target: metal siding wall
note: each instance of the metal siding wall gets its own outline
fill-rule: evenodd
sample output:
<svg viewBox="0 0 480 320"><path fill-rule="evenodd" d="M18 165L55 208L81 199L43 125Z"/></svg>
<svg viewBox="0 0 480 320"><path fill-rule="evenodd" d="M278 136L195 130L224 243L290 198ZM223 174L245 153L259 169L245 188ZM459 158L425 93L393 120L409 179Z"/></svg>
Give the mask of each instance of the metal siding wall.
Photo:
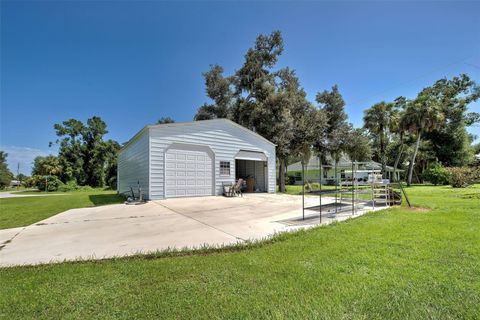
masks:
<svg viewBox="0 0 480 320"><path fill-rule="evenodd" d="M149 146L148 142L149 140L148 131L145 131L138 139L134 141L124 149L120 153L118 157L118 192L122 193L130 190L130 187L133 187L134 191L137 192L137 183L139 180L143 195L149 196Z"/></svg>
<svg viewBox="0 0 480 320"><path fill-rule="evenodd" d="M232 183L235 178L235 162L234 157L240 149L247 150L264 152L268 158L268 192L275 192L275 175L276 169L275 150L274 146L253 135L247 133L243 130L228 122L229 121L214 121L196 122L191 124L168 126L168 125L156 127L150 129L150 187L151 185L150 196L153 199L160 199L164 198L164 150L172 143L197 144L209 146L215 154L215 188L217 196L222 194L222 183ZM231 168L229 177L219 175L219 161L230 161Z"/></svg>

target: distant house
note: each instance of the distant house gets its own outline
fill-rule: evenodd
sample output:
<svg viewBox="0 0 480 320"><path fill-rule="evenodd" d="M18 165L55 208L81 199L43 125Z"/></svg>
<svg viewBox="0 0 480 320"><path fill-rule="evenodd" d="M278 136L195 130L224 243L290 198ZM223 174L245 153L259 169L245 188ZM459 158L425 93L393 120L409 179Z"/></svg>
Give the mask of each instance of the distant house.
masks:
<svg viewBox="0 0 480 320"><path fill-rule="evenodd" d="M354 173L352 173L352 161L347 157L342 157L337 164L337 177L340 179L352 179L353 177L358 181L362 180L367 181L373 173L377 174L381 171L382 167L380 163L373 161L363 162L354 167ZM311 157L308 163L305 167L306 173L305 171L306 180L313 182L319 182L320 169L318 157ZM334 161L329 158L326 163L322 163L322 184L332 185L336 182L335 174ZM301 162L297 162L287 166L287 172L294 175L295 179L295 184L302 184L302 180L301 176L302 166ZM386 178L392 181L394 168L390 166L386 166ZM395 172L396 180L400 180L400 173L405 171L397 168Z"/></svg>
<svg viewBox="0 0 480 320"><path fill-rule="evenodd" d="M17 180L11 180L10 185L10 187L17 187L21 186L21 181Z"/></svg>
<svg viewBox="0 0 480 320"><path fill-rule="evenodd" d="M118 157L118 191L122 193L129 192L132 187L136 192L138 184L146 198L151 200L178 197L206 196L221 195L226 184L230 185L240 178L252 183L251 191L275 193L276 179L276 160L275 145L258 134L227 119L208 120L182 123L172 123L146 126L135 135L121 150Z"/></svg>

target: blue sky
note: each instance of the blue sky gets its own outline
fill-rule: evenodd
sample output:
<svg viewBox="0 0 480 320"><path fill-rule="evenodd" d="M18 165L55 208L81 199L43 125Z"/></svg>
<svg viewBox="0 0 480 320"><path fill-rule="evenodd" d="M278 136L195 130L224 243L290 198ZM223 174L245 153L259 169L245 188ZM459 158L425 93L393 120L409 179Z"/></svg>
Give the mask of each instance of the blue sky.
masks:
<svg viewBox="0 0 480 320"><path fill-rule="evenodd" d="M241 66L244 54L258 34L280 29L284 37L285 49L278 67L288 66L296 70L303 86L312 100L316 93L337 84L347 103L346 109L352 123L361 127L364 109L381 100L392 100L400 95L412 97L422 88L431 84L437 79L467 73L480 83L480 2L189 2L96 2L92 1L72 2L11 2L1 1L1 75L0 148L10 153L9 165L16 171L17 162L21 162L21 171L28 173L33 156L57 152L48 146L48 142L55 139L53 124L71 118L84 120L96 114L108 123L109 137L124 143L146 124L155 123L161 116L170 116L179 121L191 121L199 105L207 101L201 73L208 70L210 64L221 64L229 74ZM480 126L469 130L480 136ZM480 112L479 102L471 108Z"/></svg>

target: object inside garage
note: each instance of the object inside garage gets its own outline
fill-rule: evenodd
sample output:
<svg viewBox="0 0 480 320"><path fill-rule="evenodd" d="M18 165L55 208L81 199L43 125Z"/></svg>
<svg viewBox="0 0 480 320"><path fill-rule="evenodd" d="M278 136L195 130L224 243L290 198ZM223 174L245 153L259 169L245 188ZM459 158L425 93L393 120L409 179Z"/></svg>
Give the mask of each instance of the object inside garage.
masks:
<svg viewBox="0 0 480 320"><path fill-rule="evenodd" d="M258 152L241 150L235 157L235 178L237 182L239 178L244 180L243 190L242 191L247 193L258 192L267 192L267 158L264 153Z"/></svg>

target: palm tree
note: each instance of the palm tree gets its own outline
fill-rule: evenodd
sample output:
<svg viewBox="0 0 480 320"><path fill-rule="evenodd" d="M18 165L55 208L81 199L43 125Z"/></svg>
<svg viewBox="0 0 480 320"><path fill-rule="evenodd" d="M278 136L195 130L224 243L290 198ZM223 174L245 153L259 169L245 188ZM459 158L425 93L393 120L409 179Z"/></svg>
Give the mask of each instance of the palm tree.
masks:
<svg viewBox="0 0 480 320"><path fill-rule="evenodd" d="M426 94L422 94L408 104L402 119L403 126L412 134L416 135L416 141L414 151L411 160L409 164L407 184L410 185L412 180L414 166L421 140L422 134L429 132L438 128L443 124L445 117L437 100Z"/></svg>
<svg viewBox="0 0 480 320"><path fill-rule="evenodd" d="M364 127L375 137L373 138L379 142L379 156L382 167L382 173L385 174L386 168L386 148L388 140L388 134L391 130L392 126L396 123L396 116L398 113L394 103L387 103L382 101L382 102L376 104L364 111Z"/></svg>
<svg viewBox="0 0 480 320"><path fill-rule="evenodd" d="M405 97L399 96L395 101L395 107L397 111L394 116L392 120L391 127L390 129L393 134L397 135L399 140L400 146L394 163L393 170L393 178L396 179L396 171L403 153L405 144L405 136L407 133L407 128L405 120L403 116L407 105L407 101Z"/></svg>

